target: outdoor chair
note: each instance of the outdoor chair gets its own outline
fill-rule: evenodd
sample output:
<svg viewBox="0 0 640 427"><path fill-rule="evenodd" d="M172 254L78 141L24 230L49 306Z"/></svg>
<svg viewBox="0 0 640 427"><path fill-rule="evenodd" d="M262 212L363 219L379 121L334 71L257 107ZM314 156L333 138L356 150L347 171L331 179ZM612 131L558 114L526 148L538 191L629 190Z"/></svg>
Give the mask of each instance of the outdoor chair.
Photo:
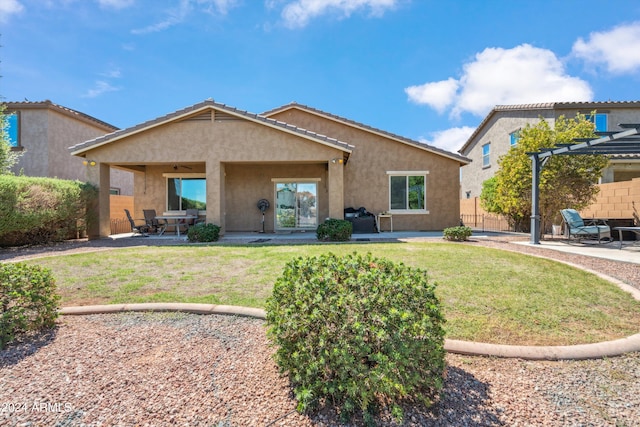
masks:
<svg viewBox="0 0 640 427"><path fill-rule="evenodd" d="M153 229L155 233L162 233L166 228L166 221L163 221L156 218L157 216L155 209L144 209L143 212L146 224L150 228L148 229Z"/></svg>
<svg viewBox="0 0 640 427"><path fill-rule="evenodd" d="M143 224L136 224L136 221L144 221L142 220L134 220L131 215L128 209L124 209L127 217L131 225L131 229L133 233L134 233L132 237L148 237L149 228L146 224L146 222Z"/></svg>
<svg viewBox="0 0 640 427"><path fill-rule="evenodd" d="M570 241L572 237L579 241L587 239L597 240L599 244L603 242L607 243L612 241L611 234L611 230L604 220L584 220L575 209L564 209L560 211L565 225L565 233Z"/></svg>
<svg viewBox="0 0 640 427"><path fill-rule="evenodd" d="M186 212L186 216L193 216L197 217L195 219L191 219L185 220L185 224L187 225L187 228L194 225L205 221L203 220L198 218L199 216L199 210L197 209L187 209Z"/></svg>

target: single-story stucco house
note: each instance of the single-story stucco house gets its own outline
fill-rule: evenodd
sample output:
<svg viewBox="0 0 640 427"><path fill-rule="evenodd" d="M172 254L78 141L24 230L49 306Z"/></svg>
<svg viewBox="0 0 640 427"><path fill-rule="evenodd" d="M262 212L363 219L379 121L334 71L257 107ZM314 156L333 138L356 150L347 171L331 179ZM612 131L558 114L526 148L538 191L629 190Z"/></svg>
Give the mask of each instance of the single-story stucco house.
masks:
<svg viewBox="0 0 640 427"><path fill-rule="evenodd" d="M134 217L141 218L143 209L155 209L159 215L183 214L187 208L197 208L207 221L221 226L222 232L259 231L262 227L262 215L257 206L258 200L267 199L271 206L265 213L265 231L313 230L327 218L343 218L346 207L364 207L371 213L392 213L394 230L439 230L459 224L459 167L471 161L465 157L306 106L292 103L261 114L252 114L209 99L167 115L69 147L72 154L86 159L92 164L90 180L100 187L98 225L89 233L92 238L109 235L109 208L108 185L111 167L134 172Z"/></svg>

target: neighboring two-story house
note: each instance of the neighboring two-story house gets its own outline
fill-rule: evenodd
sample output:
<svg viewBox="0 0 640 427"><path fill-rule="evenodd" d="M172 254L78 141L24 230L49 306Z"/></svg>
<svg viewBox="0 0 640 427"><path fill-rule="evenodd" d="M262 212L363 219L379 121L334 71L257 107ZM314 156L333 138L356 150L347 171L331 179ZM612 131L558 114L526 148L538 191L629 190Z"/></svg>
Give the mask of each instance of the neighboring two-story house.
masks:
<svg viewBox="0 0 640 427"><path fill-rule="evenodd" d="M459 151L464 156L470 158L472 162L461 167L461 199L469 199L479 197L482 189L482 183L495 174L499 167L499 160L518 140L518 132L528 124L535 125L543 118L553 127L555 119L561 116L572 118L579 113L584 114L594 121L597 131L620 131L619 123L640 123L640 101L627 101L623 102L565 102L495 106ZM601 183L627 181L640 177L640 154L612 156L610 164L603 173Z"/></svg>
<svg viewBox="0 0 640 427"><path fill-rule="evenodd" d="M118 130L118 128L88 115L46 100L41 102L5 102L6 108L5 113L8 119L8 133L12 150L23 153L12 171L17 174L22 173L27 176L55 177L62 179L88 181L88 169L96 167L89 162L83 162L83 159L73 156L68 152L68 147ZM110 194L133 195L133 174L129 171L115 170L111 171Z"/></svg>

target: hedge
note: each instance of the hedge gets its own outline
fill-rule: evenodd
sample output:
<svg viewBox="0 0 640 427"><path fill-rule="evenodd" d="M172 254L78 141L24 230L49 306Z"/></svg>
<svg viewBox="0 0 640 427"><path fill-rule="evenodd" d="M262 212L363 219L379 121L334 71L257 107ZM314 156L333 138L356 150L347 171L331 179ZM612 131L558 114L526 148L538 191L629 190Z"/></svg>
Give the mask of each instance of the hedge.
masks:
<svg viewBox="0 0 640 427"><path fill-rule="evenodd" d="M0 246L17 246L46 243L76 237L77 233L82 233L93 218L87 206L97 203L97 188L93 185L77 181L63 180L51 178L0 175Z"/></svg>

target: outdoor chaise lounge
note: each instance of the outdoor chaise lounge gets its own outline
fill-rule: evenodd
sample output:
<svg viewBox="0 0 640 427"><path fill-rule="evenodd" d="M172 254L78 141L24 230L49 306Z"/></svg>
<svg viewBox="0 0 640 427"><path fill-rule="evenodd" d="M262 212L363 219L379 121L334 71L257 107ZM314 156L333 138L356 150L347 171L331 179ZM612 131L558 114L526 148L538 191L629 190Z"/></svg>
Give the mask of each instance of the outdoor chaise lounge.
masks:
<svg viewBox="0 0 640 427"><path fill-rule="evenodd" d="M565 233L570 241L573 238L579 241L587 239L597 240L599 243L612 241L611 234L611 230L604 220L587 220L585 221L575 209L564 209L560 211L565 224Z"/></svg>

